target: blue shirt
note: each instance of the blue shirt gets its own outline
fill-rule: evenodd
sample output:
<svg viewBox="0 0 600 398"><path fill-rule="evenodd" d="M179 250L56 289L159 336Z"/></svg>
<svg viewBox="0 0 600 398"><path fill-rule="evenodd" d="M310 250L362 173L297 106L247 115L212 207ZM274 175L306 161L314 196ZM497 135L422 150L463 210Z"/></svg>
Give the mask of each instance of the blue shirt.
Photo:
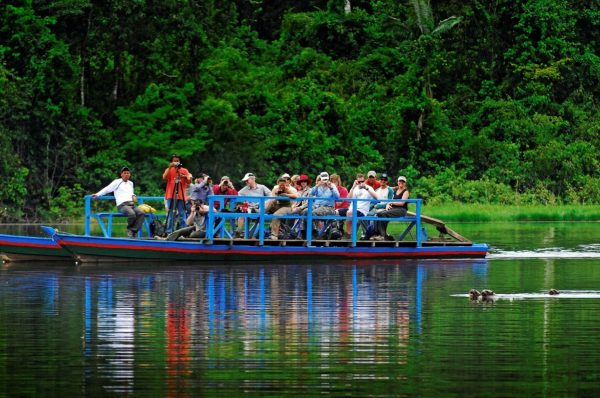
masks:
<svg viewBox="0 0 600 398"><path fill-rule="evenodd" d="M311 189L310 195L315 197L324 198L332 198L339 199L339 192L337 188L333 183L330 187L324 186L316 186ZM316 200L312 203L314 203L314 209L319 207L324 206L334 207L334 200Z"/></svg>

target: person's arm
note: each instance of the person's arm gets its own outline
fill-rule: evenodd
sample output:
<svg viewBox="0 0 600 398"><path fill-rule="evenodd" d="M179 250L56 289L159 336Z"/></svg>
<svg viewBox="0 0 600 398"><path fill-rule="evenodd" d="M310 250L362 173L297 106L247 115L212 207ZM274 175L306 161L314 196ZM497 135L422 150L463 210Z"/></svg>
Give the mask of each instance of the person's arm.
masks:
<svg viewBox="0 0 600 398"><path fill-rule="evenodd" d="M91 195L94 198L99 196L103 196L114 191L117 187L121 179L115 179L109 184L105 187L96 193Z"/></svg>
<svg viewBox="0 0 600 398"><path fill-rule="evenodd" d="M366 188L367 190L371 195L374 199L378 199L378 197L376 192L372 187L367 185Z"/></svg>
<svg viewBox="0 0 600 398"><path fill-rule="evenodd" d="M294 199L298 197L298 192L288 187L286 187L286 189L284 193L284 195L290 197L288 198Z"/></svg>
<svg viewBox="0 0 600 398"><path fill-rule="evenodd" d="M171 167L174 167L174 163L172 161L163 173L163 177L162 175L163 180L167 180L168 179L169 169L170 171Z"/></svg>

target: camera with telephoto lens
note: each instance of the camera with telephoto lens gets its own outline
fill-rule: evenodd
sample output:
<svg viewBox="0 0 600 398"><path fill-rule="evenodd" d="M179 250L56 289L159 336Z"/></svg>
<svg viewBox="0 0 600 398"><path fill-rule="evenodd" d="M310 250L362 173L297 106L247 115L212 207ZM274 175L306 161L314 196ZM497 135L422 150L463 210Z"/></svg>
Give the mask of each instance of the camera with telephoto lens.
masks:
<svg viewBox="0 0 600 398"><path fill-rule="evenodd" d="M184 165L180 162L177 162L173 165L178 169L179 169Z"/></svg>

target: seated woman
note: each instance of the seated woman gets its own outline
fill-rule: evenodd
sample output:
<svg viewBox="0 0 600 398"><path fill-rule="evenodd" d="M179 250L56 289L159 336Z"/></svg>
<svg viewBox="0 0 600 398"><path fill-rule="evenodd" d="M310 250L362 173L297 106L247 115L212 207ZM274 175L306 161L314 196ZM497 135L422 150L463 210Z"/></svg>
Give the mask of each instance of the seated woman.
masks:
<svg viewBox="0 0 600 398"><path fill-rule="evenodd" d="M404 200L409 199L409 192L406 186L406 177L400 176L398 179L398 185L394 193L393 202L388 202L385 207L385 210L377 213L377 217L386 218L404 217L407 213L408 203ZM387 229L388 221L376 221L376 235L370 238L373 240L395 240L391 236L387 234Z"/></svg>
<svg viewBox="0 0 600 398"><path fill-rule="evenodd" d="M191 212L186 221L187 227L181 228L168 235L166 240L176 240L181 237L200 238L204 238L206 231L206 215L210 208L200 200L196 200L192 202Z"/></svg>

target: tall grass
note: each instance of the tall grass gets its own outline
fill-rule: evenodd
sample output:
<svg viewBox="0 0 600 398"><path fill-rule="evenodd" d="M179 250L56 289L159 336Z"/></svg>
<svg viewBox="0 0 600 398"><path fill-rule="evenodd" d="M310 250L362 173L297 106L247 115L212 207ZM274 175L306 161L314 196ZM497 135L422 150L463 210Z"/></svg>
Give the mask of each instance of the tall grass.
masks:
<svg viewBox="0 0 600 398"><path fill-rule="evenodd" d="M600 205L537 205L515 206L485 204L472 204L450 203L448 204L429 206L424 206L422 210L423 214L440 219L447 222L482 222L503 221L505 222L516 221L600 221Z"/></svg>

